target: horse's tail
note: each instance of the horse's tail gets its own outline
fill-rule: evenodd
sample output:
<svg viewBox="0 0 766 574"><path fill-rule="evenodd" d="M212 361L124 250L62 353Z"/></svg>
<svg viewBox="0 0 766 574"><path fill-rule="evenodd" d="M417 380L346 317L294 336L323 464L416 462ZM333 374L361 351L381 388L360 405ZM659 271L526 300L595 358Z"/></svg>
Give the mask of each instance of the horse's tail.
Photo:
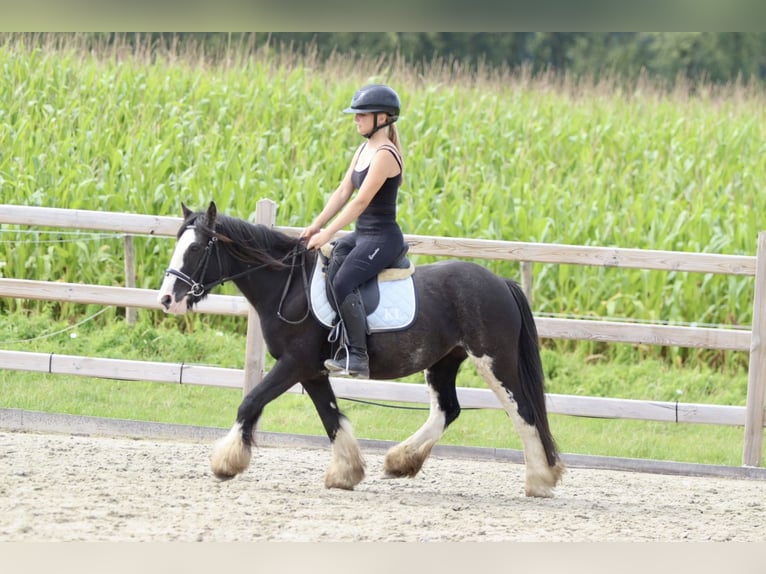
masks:
<svg viewBox="0 0 766 574"><path fill-rule="evenodd" d="M559 460L558 449L549 427L546 404L544 382L544 376L538 340L538 333L532 312L526 296L518 284L514 280L506 279L508 287L515 300L521 315L521 329L519 341L519 366L520 384L523 395L532 410L536 427L545 451L549 466L555 466Z"/></svg>

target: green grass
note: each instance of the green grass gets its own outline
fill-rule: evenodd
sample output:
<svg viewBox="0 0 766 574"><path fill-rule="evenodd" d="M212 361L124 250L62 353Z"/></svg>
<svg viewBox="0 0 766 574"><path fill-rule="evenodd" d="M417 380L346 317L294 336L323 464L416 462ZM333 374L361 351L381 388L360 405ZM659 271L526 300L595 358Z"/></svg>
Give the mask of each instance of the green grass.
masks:
<svg viewBox="0 0 766 574"><path fill-rule="evenodd" d="M239 389L133 381L122 381L0 370L0 407L227 428L233 423L242 395ZM219 330L210 316L170 317L156 327L150 317L141 317L137 325L130 327L123 321L106 321L103 315L72 328L39 315L25 317L18 315L0 324L0 335L6 342L3 348L64 354L217 365L242 369L245 344L243 334ZM707 369L673 368L655 360L619 365L602 363L586 357L544 348L543 357L549 393L600 396L697 403L743 405L747 381L745 372L732 377ZM662 423L626 420L604 420L551 415L551 425L562 452L733 465L741 464L744 431L740 427ZM426 405L386 403L372 405L341 399L340 405L360 438L401 441L418 429L427 417ZM466 410L448 430L441 444L521 449L521 444L505 413L494 409ZM285 394L266 407L261 423L261 430L323 436L323 430L309 398L303 395ZM468 363L461 373L460 386L485 386ZM422 382L422 376L409 377L408 382Z"/></svg>

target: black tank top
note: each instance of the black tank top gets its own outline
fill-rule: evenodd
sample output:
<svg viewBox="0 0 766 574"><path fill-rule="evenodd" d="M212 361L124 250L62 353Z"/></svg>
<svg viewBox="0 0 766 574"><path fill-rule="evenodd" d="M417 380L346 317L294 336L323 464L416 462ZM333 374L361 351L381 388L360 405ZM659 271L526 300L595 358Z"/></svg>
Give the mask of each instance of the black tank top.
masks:
<svg viewBox="0 0 766 574"><path fill-rule="evenodd" d="M396 215L397 195L402 179L401 171L397 175L386 179L367 207L357 219L357 229L363 230L368 229L378 229L388 224L396 223ZM360 188L369 171L369 164L363 171L352 170L352 184L355 190ZM397 150L393 146L383 145L375 152L386 149L394 156L401 170L402 163Z"/></svg>

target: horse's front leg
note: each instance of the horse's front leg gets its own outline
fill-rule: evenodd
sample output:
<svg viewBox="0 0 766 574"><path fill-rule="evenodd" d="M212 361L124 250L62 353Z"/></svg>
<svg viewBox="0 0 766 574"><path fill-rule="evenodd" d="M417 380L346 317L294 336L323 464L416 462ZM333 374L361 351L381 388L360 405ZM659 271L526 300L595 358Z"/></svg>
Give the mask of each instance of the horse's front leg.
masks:
<svg viewBox="0 0 766 574"><path fill-rule="evenodd" d="M330 488L338 488L351 490L365 477L365 463L352 429L351 424L338 408L336 398L327 376L323 375L303 384L304 388L314 404L329 438L332 444L332 461L325 477L325 487Z"/></svg>
<svg viewBox="0 0 766 574"><path fill-rule="evenodd" d="M262 382L255 386L245 397L239 407L236 421L227 435L214 444L211 462L211 470L218 478L225 479L231 478L244 471L248 468L251 457L251 447L254 443L253 430L264 409L267 404L284 393L298 381L295 375L294 362L288 359L282 358L274 366L264 378Z"/></svg>

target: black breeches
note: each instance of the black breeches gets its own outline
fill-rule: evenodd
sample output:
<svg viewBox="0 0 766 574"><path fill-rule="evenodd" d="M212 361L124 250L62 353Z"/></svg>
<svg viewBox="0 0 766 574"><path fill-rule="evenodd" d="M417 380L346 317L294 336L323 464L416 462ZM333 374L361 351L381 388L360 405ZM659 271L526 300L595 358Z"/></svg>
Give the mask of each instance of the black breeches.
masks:
<svg viewBox="0 0 766 574"><path fill-rule="evenodd" d="M383 233L368 234L350 233L337 241L335 253L345 257L341 266L334 278L333 285L338 304L342 303L348 294L384 269L391 265L401 253L404 247L403 234L397 229Z"/></svg>

